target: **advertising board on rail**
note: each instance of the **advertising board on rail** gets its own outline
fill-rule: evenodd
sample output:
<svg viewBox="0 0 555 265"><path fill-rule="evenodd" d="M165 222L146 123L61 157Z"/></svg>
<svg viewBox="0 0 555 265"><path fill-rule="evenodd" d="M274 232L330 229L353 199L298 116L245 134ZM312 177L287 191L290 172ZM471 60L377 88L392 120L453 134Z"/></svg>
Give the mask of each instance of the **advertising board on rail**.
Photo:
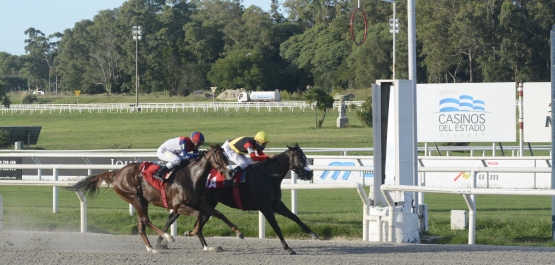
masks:
<svg viewBox="0 0 555 265"><path fill-rule="evenodd" d="M551 177L549 173L518 173L496 172L478 172L476 178L476 188L494 188L517 189L541 189L550 188ZM497 167L512 167L516 168L527 167L545 168L550 166L546 161L535 159L531 157L527 160L501 160L491 157L487 159L477 158L474 160L458 160L455 158L448 160L421 159L423 166L420 168L431 167L473 167L471 168L484 167L494 168ZM472 187L473 176L471 176L471 172L427 172L420 173L424 186L437 187L447 187L468 188Z"/></svg>
<svg viewBox="0 0 555 265"><path fill-rule="evenodd" d="M331 183L335 184L352 183L359 183L368 186L373 183L374 172L360 171L347 171L319 170L315 170L313 177L313 183ZM358 166L373 167L373 160L369 158L370 159L342 159L338 158L336 159L314 159L313 164L316 166Z"/></svg>

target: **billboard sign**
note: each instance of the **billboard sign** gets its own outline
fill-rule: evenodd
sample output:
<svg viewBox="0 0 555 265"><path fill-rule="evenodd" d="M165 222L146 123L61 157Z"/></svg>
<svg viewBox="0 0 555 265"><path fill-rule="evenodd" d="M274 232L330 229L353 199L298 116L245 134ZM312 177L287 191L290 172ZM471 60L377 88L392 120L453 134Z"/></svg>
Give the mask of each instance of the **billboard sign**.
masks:
<svg viewBox="0 0 555 265"><path fill-rule="evenodd" d="M523 84L523 94L522 99L523 103L523 142L544 142L551 143L551 83L549 82L528 82Z"/></svg>
<svg viewBox="0 0 555 265"><path fill-rule="evenodd" d="M505 83L472 83L450 84L417 84L417 96L418 142L516 142L516 96L514 83L507 82Z"/></svg>

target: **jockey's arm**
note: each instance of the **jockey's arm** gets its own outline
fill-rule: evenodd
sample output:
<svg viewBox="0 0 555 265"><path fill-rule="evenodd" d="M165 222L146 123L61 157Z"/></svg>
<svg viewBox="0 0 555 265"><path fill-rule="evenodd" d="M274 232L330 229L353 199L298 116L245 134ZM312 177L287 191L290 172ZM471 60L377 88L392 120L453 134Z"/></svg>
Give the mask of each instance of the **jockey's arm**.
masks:
<svg viewBox="0 0 555 265"><path fill-rule="evenodd" d="M264 151L260 150L254 150L251 148L249 148L249 155L253 161L261 161L265 160L269 158L269 156L262 152Z"/></svg>

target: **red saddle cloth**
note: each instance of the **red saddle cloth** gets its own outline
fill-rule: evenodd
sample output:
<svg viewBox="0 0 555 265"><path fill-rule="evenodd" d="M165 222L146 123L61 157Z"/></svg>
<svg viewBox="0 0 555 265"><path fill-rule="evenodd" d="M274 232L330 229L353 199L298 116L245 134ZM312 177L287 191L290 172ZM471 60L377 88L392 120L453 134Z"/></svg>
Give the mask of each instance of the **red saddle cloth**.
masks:
<svg viewBox="0 0 555 265"><path fill-rule="evenodd" d="M153 178L153 176L160 167L159 165L151 162L142 162L139 168L144 179L152 186L161 192L161 197L165 208L168 208L167 199L166 197L165 186L163 182L157 179Z"/></svg>
<svg viewBox="0 0 555 265"><path fill-rule="evenodd" d="M212 168L208 176L206 183L206 188L208 189L212 189L229 188L228 186L224 186L223 183L225 179L224 176L221 175L219 171L213 168ZM234 180L234 182L238 184L244 182L246 177L245 173L247 172L243 171L241 171Z"/></svg>

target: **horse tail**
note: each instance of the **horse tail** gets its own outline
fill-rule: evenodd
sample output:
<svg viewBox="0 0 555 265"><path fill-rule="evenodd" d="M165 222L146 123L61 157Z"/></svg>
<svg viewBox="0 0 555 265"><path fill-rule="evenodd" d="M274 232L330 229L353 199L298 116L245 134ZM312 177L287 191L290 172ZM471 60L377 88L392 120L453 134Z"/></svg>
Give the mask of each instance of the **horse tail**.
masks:
<svg viewBox="0 0 555 265"><path fill-rule="evenodd" d="M92 175L85 178L76 183L75 185L68 187L68 189L75 191L82 190L84 194L91 198L95 197L99 193L100 189L99 189L103 182L106 182L108 186L112 183L113 179L117 173L117 172L104 172L96 175Z"/></svg>

